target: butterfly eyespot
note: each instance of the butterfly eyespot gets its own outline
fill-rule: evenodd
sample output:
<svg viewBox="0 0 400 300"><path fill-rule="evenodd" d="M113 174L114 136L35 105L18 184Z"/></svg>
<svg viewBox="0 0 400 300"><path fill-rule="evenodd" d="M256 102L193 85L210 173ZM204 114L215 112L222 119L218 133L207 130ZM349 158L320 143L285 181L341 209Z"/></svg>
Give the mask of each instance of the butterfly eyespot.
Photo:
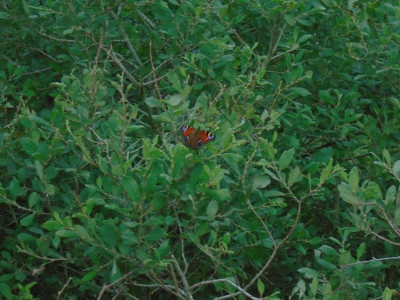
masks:
<svg viewBox="0 0 400 300"><path fill-rule="evenodd" d="M184 145L195 150L199 149L209 142L215 140L216 136L208 131L206 130L202 130L194 128L188 125L185 125L181 126L181 134Z"/></svg>

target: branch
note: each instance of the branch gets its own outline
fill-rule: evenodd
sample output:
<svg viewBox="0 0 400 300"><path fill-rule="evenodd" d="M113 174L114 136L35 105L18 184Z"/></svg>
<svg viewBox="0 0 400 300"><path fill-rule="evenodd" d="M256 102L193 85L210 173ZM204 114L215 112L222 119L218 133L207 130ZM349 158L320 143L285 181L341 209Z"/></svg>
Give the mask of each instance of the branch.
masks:
<svg viewBox="0 0 400 300"><path fill-rule="evenodd" d="M378 261L395 260L400 260L400 256L396 256L396 257L377 258L374 258L370 260L360 261L348 264L342 265L339 266L342 267L342 268L355 265L368 263Z"/></svg>
<svg viewBox="0 0 400 300"><path fill-rule="evenodd" d="M137 270L132 270L134 271L131 271L126 274L113 282L108 285L104 285L97 298L97 300L100 300L102 297L105 291L107 290L119 282L125 279L134 273Z"/></svg>
<svg viewBox="0 0 400 300"><path fill-rule="evenodd" d="M265 271L269 266L272 261L275 257L279 249L288 239L292 234L300 219L301 207L301 201L299 201L298 204L298 208L295 221L293 225L290 230L282 240L274 249L270 257L266 263L262 268L255 276L244 288L244 290L246 290L250 288ZM238 296L243 292L240 291L233 294L227 295L220 297L214 299L217 300L232 298Z"/></svg>
<svg viewBox="0 0 400 300"><path fill-rule="evenodd" d="M240 291L236 294L243 294L249 298L253 300L259 300L259 298L257 298L248 293L247 291L231 281L229 279L223 278L224 279L219 279L204 281L197 283L191 286L190 289L192 289L192 290L198 287L205 285L219 283L221 282L228 283ZM223 299L221 298L214 298L217 299Z"/></svg>
<svg viewBox="0 0 400 300"><path fill-rule="evenodd" d="M108 49L104 47L101 47L108 52L110 56L114 61L122 70L133 84L140 89L141 85L128 71L117 57L115 53L112 49L113 48Z"/></svg>
<svg viewBox="0 0 400 300"><path fill-rule="evenodd" d="M185 294L187 298L185 299L193 300L193 297L190 291L190 287L189 286L186 278L175 257L173 256L175 255L171 255L172 260L175 267L182 281L182 282L184 289Z"/></svg>
<svg viewBox="0 0 400 300"><path fill-rule="evenodd" d="M262 218L260 216L256 211L251 203L249 199L247 199L247 203L250 208L252 211L256 216L262 224L264 228L267 232L270 238L273 243L274 247L276 247L277 246L275 241L272 235L272 234L269 229L266 225Z"/></svg>
<svg viewBox="0 0 400 300"><path fill-rule="evenodd" d="M57 298L56 298L57 300L61 299L61 296L64 291L71 281L72 279L72 277L70 277L66 283L61 290L61 292L60 290L57 294Z"/></svg>
<svg viewBox="0 0 400 300"><path fill-rule="evenodd" d="M124 25L118 18L119 13L118 11L118 15L111 11L112 16L113 14L114 19L118 20L120 23L121 24L120 29L124 38L125 43L127 44L128 48L132 54L134 60L140 67L142 64L142 63L135 50L125 30ZM121 6L120 4L119 9L120 11Z"/></svg>
<svg viewBox="0 0 400 300"><path fill-rule="evenodd" d="M157 80L156 79L156 75L154 66L153 62L152 53L152 41L150 41L149 47L149 51L151 66L153 74L154 82L158 95L160 100L162 100L162 97L159 89Z"/></svg>
<svg viewBox="0 0 400 300"><path fill-rule="evenodd" d="M95 59L95 64L93 74L93 81L91 89L89 94L91 102L91 105L90 105L92 108L93 102L93 96L95 92L96 86L97 72L100 53L103 43L105 31L105 30L104 26L101 34L100 39L100 40ZM91 108L90 109L91 112Z"/></svg>

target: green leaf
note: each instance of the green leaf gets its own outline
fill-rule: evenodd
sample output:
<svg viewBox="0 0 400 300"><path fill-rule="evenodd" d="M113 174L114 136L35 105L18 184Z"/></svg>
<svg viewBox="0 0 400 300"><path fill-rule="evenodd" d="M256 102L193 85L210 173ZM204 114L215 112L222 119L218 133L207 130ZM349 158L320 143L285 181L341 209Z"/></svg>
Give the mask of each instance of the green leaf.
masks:
<svg viewBox="0 0 400 300"><path fill-rule="evenodd" d="M31 208L35 206L36 204L40 202L41 198L38 193L34 192L30 194L28 200L29 208Z"/></svg>
<svg viewBox="0 0 400 300"><path fill-rule="evenodd" d="M323 299L328 299L332 297L332 288L330 283L328 282L329 283L324 283L322 286L322 293Z"/></svg>
<svg viewBox="0 0 400 300"><path fill-rule="evenodd" d="M165 196L161 195L157 196L159 197L154 197L152 200L152 206L154 210L158 210L163 208L166 204L167 202L167 198Z"/></svg>
<svg viewBox="0 0 400 300"><path fill-rule="evenodd" d="M252 186L252 190L254 191L255 189L262 188L260 189L265 188L270 184L271 180L269 176L265 175L257 175L254 179Z"/></svg>
<svg viewBox="0 0 400 300"><path fill-rule="evenodd" d="M305 277L309 279L315 277L319 276L318 275L318 272L312 269L305 267L298 269L298 272L303 273Z"/></svg>
<svg viewBox="0 0 400 300"><path fill-rule="evenodd" d="M279 168L282 170L286 168L291 162L294 156L294 150L293 148L289 150L283 152L279 159Z"/></svg>
<svg viewBox="0 0 400 300"><path fill-rule="evenodd" d="M209 197L217 200L221 202L223 202L228 200L231 198L230 191L227 189L219 189L217 190L207 190L206 193Z"/></svg>
<svg viewBox="0 0 400 300"><path fill-rule="evenodd" d="M352 168L352 169L349 174L349 178L348 182L350 186L352 189L353 193L357 193L359 189L359 179L358 170L356 167Z"/></svg>
<svg viewBox="0 0 400 300"><path fill-rule="evenodd" d="M0 294L4 296L6 300L7 299L14 299L16 298L12 295L10 287L6 283L0 282Z"/></svg>
<svg viewBox="0 0 400 300"><path fill-rule="evenodd" d="M328 270L335 270L336 268L337 267L333 264L325 260L320 258L316 258L317 263L321 265L324 268Z"/></svg>
<svg viewBox="0 0 400 300"><path fill-rule="evenodd" d="M60 237L67 238L77 238L80 236L77 233L71 230L63 229L59 230L58 230L55 234Z"/></svg>
<svg viewBox="0 0 400 300"><path fill-rule="evenodd" d="M391 159L390 154L388 150L384 149L383 152L383 157L385 161L385 162L390 168L391 163Z"/></svg>
<svg viewBox="0 0 400 300"><path fill-rule="evenodd" d="M332 159L334 152L333 148L329 147L327 147L318 150L314 152L311 158L311 161L314 162L322 162L326 163L330 161Z"/></svg>
<svg viewBox="0 0 400 300"><path fill-rule="evenodd" d="M365 200L372 200L370 199L377 200L383 200L382 192L381 191L379 186L376 182L370 181L369 183L368 181L367 187L364 192L363 198L365 198Z"/></svg>
<svg viewBox="0 0 400 300"><path fill-rule="evenodd" d="M74 225L74 228L79 235L80 233L80 236L86 238L90 238L90 236L86 229L83 226L79 225Z"/></svg>
<svg viewBox="0 0 400 300"><path fill-rule="evenodd" d="M64 226L57 221L53 220L48 220L43 224L43 228L44 228L49 231L54 231L59 230Z"/></svg>
<svg viewBox="0 0 400 300"><path fill-rule="evenodd" d="M98 273L97 269L96 271L92 271L83 276L83 279L82 277L81 282L88 282L92 280L94 278L95 278Z"/></svg>
<svg viewBox="0 0 400 300"><path fill-rule="evenodd" d="M330 159L329 164L325 167L321 173L320 178L320 183L324 183L325 181L329 176L331 174L333 161L334 160Z"/></svg>
<svg viewBox="0 0 400 300"><path fill-rule="evenodd" d="M9 191L13 199L16 199L17 197L22 195L26 193L26 191L21 190L20 185L20 183L18 179L14 178L10 181L8 188Z"/></svg>
<svg viewBox="0 0 400 300"><path fill-rule="evenodd" d="M90 214L92 210L95 205L105 205L105 203L106 203L104 199L100 197L91 197L93 198L89 198L86 202L86 206L88 210L87 213Z"/></svg>
<svg viewBox="0 0 400 300"><path fill-rule="evenodd" d="M289 92L293 94L295 96L301 96L303 97L311 95L311 94L307 89L299 87L293 87L289 89Z"/></svg>
<svg viewBox="0 0 400 300"><path fill-rule="evenodd" d="M231 240L231 234L228 232L226 232L223 237L222 240L222 241L224 244L229 245L229 244Z"/></svg>
<svg viewBox="0 0 400 300"><path fill-rule="evenodd" d="M358 247L357 252L357 260L360 260L363 256L365 253L366 247L366 243L364 242Z"/></svg>
<svg viewBox="0 0 400 300"><path fill-rule="evenodd" d="M398 160L393 164L392 171L396 176L400 177L400 160Z"/></svg>
<svg viewBox="0 0 400 300"><path fill-rule="evenodd" d="M152 97L149 97L144 100L147 105L152 108L156 107L161 106L161 104L162 102L158 99L155 98L151 96Z"/></svg>
<svg viewBox="0 0 400 300"><path fill-rule="evenodd" d="M394 223L396 226L400 226L400 206L398 206L395 211L394 214Z"/></svg>
<svg viewBox="0 0 400 300"><path fill-rule="evenodd" d="M230 142L233 135L233 131L232 128L229 127L225 132L223 137L222 148L225 149L226 149L226 148Z"/></svg>
<svg viewBox="0 0 400 300"><path fill-rule="evenodd" d="M176 106L180 104L183 99L181 95L180 94L177 94L173 95L169 98L168 99L166 102L170 105L172 106Z"/></svg>
<svg viewBox="0 0 400 300"><path fill-rule="evenodd" d="M340 195L344 201L350 204L355 205L358 203L358 199L357 198L353 192L351 186L346 183L340 183L338 187Z"/></svg>
<svg viewBox="0 0 400 300"><path fill-rule="evenodd" d="M278 177L273 172L268 169L264 168L265 173L267 174L272 178L277 181L279 181Z"/></svg>
<svg viewBox="0 0 400 300"><path fill-rule="evenodd" d="M339 254L335 249L330 246L326 245L324 245L319 248L319 249L322 253L327 254L333 256L338 256Z"/></svg>
<svg viewBox="0 0 400 300"><path fill-rule="evenodd" d="M162 259L167 256L170 251L170 249L169 240L167 239L168 240L164 240L158 249L155 250L155 253L158 259Z"/></svg>
<svg viewBox="0 0 400 300"><path fill-rule="evenodd" d="M45 127L52 128L50 124L50 123L47 122L47 121L40 117L36 115L30 115L28 116L29 120L30 120L35 123L39 125L41 125Z"/></svg>
<svg viewBox="0 0 400 300"><path fill-rule="evenodd" d="M23 7L23 8L26 14L28 15L30 14L30 10L29 6L25 0L22 1Z"/></svg>
<svg viewBox="0 0 400 300"><path fill-rule="evenodd" d="M257 287L260 297L262 297L265 291L265 286L261 280L260 279L259 277L257 280Z"/></svg>
<svg viewBox="0 0 400 300"><path fill-rule="evenodd" d="M290 15L286 14L284 15L285 21L286 21L288 25L293 26L296 24L296 20L295 17L294 17Z"/></svg>
<svg viewBox="0 0 400 300"><path fill-rule="evenodd" d="M393 204L397 194L396 187L393 185L392 185L387 189L386 193L385 198L386 205L391 205Z"/></svg>
<svg viewBox="0 0 400 300"><path fill-rule="evenodd" d="M127 194L130 200L134 201L135 203L139 203L141 199L140 193L140 189L138 184L134 178L130 177L124 177L122 180L122 184L123 188Z"/></svg>
<svg viewBox="0 0 400 300"><path fill-rule="evenodd" d="M44 180L43 167L39 161L35 160L34 164L35 164L36 171L41 181L44 182Z"/></svg>
<svg viewBox="0 0 400 300"><path fill-rule="evenodd" d="M32 222L34 218L34 214L29 214L31 215L28 215L20 220L20 224L23 226L25 226L25 227L30 225Z"/></svg>
<svg viewBox="0 0 400 300"><path fill-rule="evenodd" d="M153 170L152 170L148 176L147 176L145 184L145 191L146 195L150 195L154 190L157 182L158 182L159 174L157 171Z"/></svg>
<svg viewBox="0 0 400 300"><path fill-rule="evenodd" d="M154 119L158 121L163 122L172 123L174 119L173 116L172 111L168 110L168 111L163 112L158 115L153 116Z"/></svg>
<svg viewBox="0 0 400 300"><path fill-rule="evenodd" d="M385 287L385 289L382 295L382 300L391 300L393 295L394 295L395 291L396 290L393 290L387 287Z"/></svg>
<svg viewBox="0 0 400 300"><path fill-rule="evenodd" d="M288 186L291 187L297 181L300 176L300 168L301 167L297 166L291 170L289 174L288 182Z"/></svg>
<svg viewBox="0 0 400 300"><path fill-rule="evenodd" d="M299 44L304 43L302 42L309 40L307 39L312 39L314 36L310 34L306 34L302 36L298 39L297 43L298 42Z"/></svg>
<svg viewBox="0 0 400 300"><path fill-rule="evenodd" d="M148 241L158 241L162 239L165 235L166 234L165 230L159 227L156 227L156 228L152 230L145 235L144 239Z"/></svg>
<svg viewBox="0 0 400 300"><path fill-rule="evenodd" d="M31 155L36 152L37 148L37 145L33 142L31 138L25 137L21 139L21 145L24 151L29 155Z"/></svg>
<svg viewBox="0 0 400 300"><path fill-rule="evenodd" d="M212 200L208 203L207 208L207 215L212 218L214 218L218 211L218 202L216 200Z"/></svg>
<svg viewBox="0 0 400 300"><path fill-rule="evenodd" d="M113 265L111 271L111 275L110 277L111 281L115 282L116 281L122 276L118 266L116 258L114 258L113 263Z"/></svg>
<svg viewBox="0 0 400 300"><path fill-rule="evenodd" d="M312 281L309 286L310 286L310 288L313 294L311 295L313 295L313 299L316 299L316 297L318 289L318 277L316 276L314 276Z"/></svg>
<svg viewBox="0 0 400 300"><path fill-rule="evenodd" d="M302 244L298 243L295 245L296 250L300 252L301 254L306 255L306 250Z"/></svg>

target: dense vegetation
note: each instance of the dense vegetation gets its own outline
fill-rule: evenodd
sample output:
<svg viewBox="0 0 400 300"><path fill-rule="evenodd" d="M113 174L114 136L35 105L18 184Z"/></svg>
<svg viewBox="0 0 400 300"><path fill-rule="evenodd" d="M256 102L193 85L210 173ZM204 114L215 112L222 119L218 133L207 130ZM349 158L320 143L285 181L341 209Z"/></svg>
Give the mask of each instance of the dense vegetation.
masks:
<svg viewBox="0 0 400 300"><path fill-rule="evenodd" d="M0 103L0 295L8 299L257 299L362 299L389 298L400 294L399 262L400 258L400 83L400 6L398 1L290 0L259 1L247 0L91 1L23 0L2 2L0 13L1 26ZM213 132L217 139L196 152L182 145L180 129L183 124Z"/></svg>

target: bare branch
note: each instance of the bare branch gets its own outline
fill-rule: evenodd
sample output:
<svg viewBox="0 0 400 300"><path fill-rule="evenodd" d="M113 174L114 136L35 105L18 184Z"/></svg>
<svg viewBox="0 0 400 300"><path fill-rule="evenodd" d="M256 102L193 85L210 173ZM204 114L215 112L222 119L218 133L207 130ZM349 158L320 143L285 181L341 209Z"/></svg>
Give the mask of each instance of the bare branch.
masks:
<svg viewBox="0 0 400 300"><path fill-rule="evenodd" d="M343 268L350 266L361 264L365 264L367 263L379 261L396 260L400 260L400 256L395 256L397 257L378 258L374 258L370 260L360 261L343 265L340 266Z"/></svg>
<svg viewBox="0 0 400 300"><path fill-rule="evenodd" d="M243 294L249 298L253 300L259 300L260 298L255 297L248 293L247 291L231 281L229 279L223 278L224 279L219 279L203 281L195 284L190 287L192 290L198 287L205 285L213 284L222 282L227 283L228 283L240 291L235 294ZM218 298L214 298L217 299L222 299L222 297Z"/></svg>
<svg viewBox="0 0 400 300"><path fill-rule="evenodd" d="M186 278L183 272L178 263L178 262L174 256L175 255L171 255L172 260L175 267L181 279L184 289L184 291L186 295L186 299L193 300L193 297L190 291L190 289Z"/></svg>
<svg viewBox="0 0 400 300"><path fill-rule="evenodd" d="M159 89L157 80L156 79L156 75L154 66L153 62L152 53L152 41L150 41L149 47L149 51L151 66L153 74L154 81L155 87L156 89L160 100L162 100L162 97Z"/></svg>
<svg viewBox="0 0 400 300"><path fill-rule="evenodd" d="M131 271L126 274L113 282L108 285L104 285L97 298L97 300L100 300L102 297L105 291L107 290L116 284L125 279L133 274L136 270L132 270L134 271Z"/></svg>
<svg viewBox="0 0 400 300"><path fill-rule="evenodd" d="M137 87L140 87L141 85L128 71L118 58L112 48L108 49L105 47L101 47L108 52L110 56L114 61L122 70L126 75L131 82Z"/></svg>
<svg viewBox="0 0 400 300"><path fill-rule="evenodd" d="M61 296L64 291L67 287L71 281L72 279L72 277L70 277L63 287L57 294L57 298L56 298L57 300L61 299Z"/></svg>

